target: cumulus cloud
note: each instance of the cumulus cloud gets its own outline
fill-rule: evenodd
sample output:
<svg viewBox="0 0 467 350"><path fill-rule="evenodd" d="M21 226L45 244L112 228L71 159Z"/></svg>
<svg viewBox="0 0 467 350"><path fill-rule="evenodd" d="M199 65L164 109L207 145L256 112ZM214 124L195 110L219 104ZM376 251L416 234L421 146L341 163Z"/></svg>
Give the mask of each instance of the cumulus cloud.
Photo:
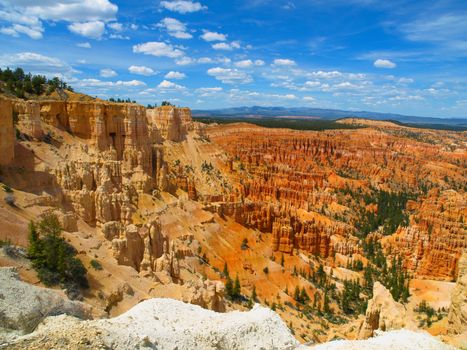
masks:
<svg viewBox="0 0 467 350"><path fill-rule="evenodd" d="M216 67L208 70L207 74L222 82L226 84L233 84L235 83L244 84L252 82L252 78L246 73L235 69Z"/></svg>
<svg viewBox="0 0 467 350"><path fill-rule="evenodd" d="M89 49L91 48L91 44L88 42L85 42L81 43L77 43L76 46L83 48Z"/></svg>
<svg viewBox="0 0 467 350"><path fill-rule="evenodd" d="M22 53L0 55L0 67L4 68L9 67L21 67L26 71L28 71L34 74L42 74L49 77L58 76L69 78L74 74L79 72L74 69L67 63L57 58L42 55L37 53L29 52L20 52Z"/></svg>
<svg viewBox="0 0 467 350"><path fill-rule="evenodd" d="M303 99L304 101L309 102L314 102L316 101L314 97L310 96L304 96Z"/></svg>
<svg viewBox="0 0 467 350"><path fill-rule="evenodd" d="M200 94L201 97L206 97L211 96L215 94L223 91L223 88L221 87L205 87L201 88L197 88L195 92L199 94Z"/></svg>
<svg viewBox="0 0 467 350"><path fill-rule="evenodd" d="M314 78L326 79L330 79L339 78L343 76L343 73L342 73L338 71L312 71L314 72L309 72L307 75Z"/></svg>
<svg viewBox="0 0 467 350"><path fill-rule="evenodd" d="M374 66L378 68L382 68L391 69L396 67L396 64L393 62L389 60L383 59L376 59L378 60L374 61Z"/></svg>
<svg viewBox="0 0 467 350"><path fill-rule="evenodd" d="M10 27L6 27L0 28L0 33L8 35L15 37L17 37L21 34L24 34L35 40L42 39L43 35L43 27L41 26L27 26L19 24L15 24Z"/></svg>
<svg viewBox="0 0 467 350"><path fill-rule="evenodd" d="M123 24L118 22L114 22L109 24L108 23L108 27L113 30L117 32L119 32L123 31Z"/></svg>
<svg viewBox="0 0 467 350"><path fill-rule="evenodd" d="M296 62L290 59L276 59L273 61L273 65L276 66L295 66L296 64Z"/></svg>
<svg viewBox="0 0 467 350"><path fill-rule="evenodd" d="M180 57L182 58L177 59L175 63L178 65L183 66L191 64L195 62L193 59L187 56Z"/></svg>
<svg viewBox="0 0 467 350"><path fill-rule="evenodd" d="M145 66L139 66L133 65L128 68L128 69L130 73L139 75L148 76L154 75L156 74L153 69L150 68Z"/></svg>
<svg viewBox="0 0 467 350"><path fill-rule="evenodd" d="M266 63L264 61L260 60L253 61L249 59L245 60L243 60L235 62L234 65L239 68L250 68L254 66L262 66Z"/></svg>
<svg viewBox="0 0 467 350"><path fill-rule="evenodd" d="M165 29L170 36L180 39L191 39L192 35L189 33L187 31L186 25L178 20L173 18L166 17L162 21L157 24L157 27Z"/></svg>
<svg viewBox="0 0 467 350"><path fill-rule="evenodd" d="M202 39L208 42L219 41L226 41L227 39L227 35L215 32L211 32L206 30L204 30L204 32L201 36Z"/></svg>
<svg viewBox="0 0 467 350"><path fill-rule="evenodd" d="M157 87L158 90L162 92L166 92L181 91L186 90L186 87L172 82L167 80L163 80Z"/></svg>
<svg viewBox="0 0 467 350"><path fill-rule="evenodd" d="M229 43L223 42L217 43L212 45L212 48L216 50L225 50L230 51L234 49L238 49L241 47L239 42L237 41L236 41Z"/></svg>
<svg viewBox="0 0 467 350"><path fill-rule="evenodd" d="M114 77L118 75L114 70L107 68L100 70L100 76L105 78L109 78Z"/></svg>
<svg viewBox="0 0 467 350"><path fill-rule="evenodd" d="M5 21L10 23L11 27L5 27L0 29L1 33L15 36L22 34L27 35L34 39L38 39L42 38L43 28L43 21L47 21L56 22L61 21L70 22L75 25L72 27L77 31L83 31L85 28L80 28L75 24L80 24L94 22L108 22L114 20L119 7L107 0L81 0L49 1L23 0L1 0L3 7L0 13L0 17ZM90 32L88 28L86 32Z"/></svg>
<svg viewBox="0 0 467 350"><path fill-rule="evenodd" d="M105 26L104 22L100 21L94 21L90 22L86 22L80 23L78 22L70 24L68 27L69 30L74 33L82 36L94 39L101 39L101 38L105 31Z"/></svg>
<svg viewBox="0 0 467 350"><path fill-rule="evenodd" d="M195 12L208 8L200 3L187 0L173 0L171 1L161 1L160 6L165 9L171 11L177 12L183 14Z"/></svg>
<svg viewBox="0 0 467 350"><path fill-rule="evenodd" d="M83 79L79 81L76 84L82 87L102 88L125 87L138 87L147 86L144 82L136 80L124 81L119 80L119 81L114 82L108 81L104 81L97 79Z"/></svg>
<svg viewBox="0 0 467 350"><path fill-rule="evenodd" d="M182 79L186 78L186 75L183 73L176 71L169 71L165 76L166 79Z"/></svg>
<svg viewBox="0 0 467 350"><path fill-rule="evenodd" d="M133 46L133 52L137 53L141 53L158 57L164 57L175 58L180 57L184 55L183 51L175 48L171 45L164 42L148 42L140 44Z"/></svg>

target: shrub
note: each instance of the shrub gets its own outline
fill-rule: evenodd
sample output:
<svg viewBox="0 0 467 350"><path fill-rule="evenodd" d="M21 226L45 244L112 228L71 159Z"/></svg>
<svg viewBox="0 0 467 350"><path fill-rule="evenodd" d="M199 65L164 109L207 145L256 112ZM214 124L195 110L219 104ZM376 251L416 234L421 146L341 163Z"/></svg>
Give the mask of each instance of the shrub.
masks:
<svg viewBox="0 0 467 350"><path fill-rule="evenodd" d="M94 259L90 261L91 266L96 270L101 270L103 269L101 263L98 261Z"/></svg>
<svg viewBox="0 0 467 350"><path fill-rule="evenodd" d="M4 184L2 186L3 190L7 193L13 193L13 191L8 185Z"/></svg>
<svg viewBox="0 0 467 350"><path fill-rule="evenodd" d="M49 286L60 284L67 286L67 290L70 289L88 288L89 284L86 276L87 270L79 259L75 257L77 253L75 249L60 236L62 230L59 223L57 216L53 214L47 214L37 223L31 222L29 226L29 238L28 257L32 260L32 264L38 275L39 279L45 284Z"/></svg>
<svg viewBox="0 0 467 350"><path fill-rule="evenodd" d="M7 193L4 199L5 202L10 206L14 207L15 205L15 198L13 194L11 193Z"/></svg>

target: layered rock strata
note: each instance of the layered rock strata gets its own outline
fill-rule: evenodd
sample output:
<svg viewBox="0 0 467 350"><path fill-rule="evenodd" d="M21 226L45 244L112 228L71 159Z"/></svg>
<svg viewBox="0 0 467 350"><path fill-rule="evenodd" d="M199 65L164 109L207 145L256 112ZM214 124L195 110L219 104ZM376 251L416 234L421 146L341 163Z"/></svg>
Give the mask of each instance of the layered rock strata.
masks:
<svg viewBox="0 0 467 350"><path fill-rule="evenodd" d="M13 161L14 157L15 134L14 130L12 108L10 101L2 98L0 98L0 165L8 165Z"/></svg>
<svg viewBox="0 0 467 350"><path fill-rule="evenodd" d="M451 300L451 304L448 316L448 320L450 327L450 332L457 334L464 334L467 341L467 251L464 251L463 255L459 261L458 268L458 275L456 285L452 293Z"/></svg>

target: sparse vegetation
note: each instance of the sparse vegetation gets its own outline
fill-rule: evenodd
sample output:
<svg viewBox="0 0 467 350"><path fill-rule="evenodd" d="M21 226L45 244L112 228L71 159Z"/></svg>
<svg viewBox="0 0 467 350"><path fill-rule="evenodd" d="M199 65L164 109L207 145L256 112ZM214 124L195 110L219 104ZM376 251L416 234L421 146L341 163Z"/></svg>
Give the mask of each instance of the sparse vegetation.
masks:
<svg viewBox="0 0 467 350"><path fill-rule="evenodd" d="M28 99L28 97L41 95L45 93L49 95L58 89L72 91L74 90L65 82L59 78L48 79L44 76L40 75L33 75L30 73L26 74L23 69L18 67L14 71L9 68L2 70L0 68L0 80L2 88L8 93L15 95L17 98Z"/></svg>
<svg viewBox="0 0 467 350"><path fill-rule="evenodd" d="M90 262L90 265L96 270L102 270L103 268L100 262L94 259L93 258Z"/></svg>
<svg viewBox="0 0 467 350"><path fill-rule="evenodd" d="M29 228L29 239L28 256L32 261L32 265L37 272L39 278L45 285L50 286L60 284L66 288L69 292L69 296L76 298L80 296L75 292L81 288L88 288L88 281L86 275L87 271L80 260L76 256L77 252L61 235L62 228L56 215L49 213L43 216L37 223L30 221Z"/></svg>

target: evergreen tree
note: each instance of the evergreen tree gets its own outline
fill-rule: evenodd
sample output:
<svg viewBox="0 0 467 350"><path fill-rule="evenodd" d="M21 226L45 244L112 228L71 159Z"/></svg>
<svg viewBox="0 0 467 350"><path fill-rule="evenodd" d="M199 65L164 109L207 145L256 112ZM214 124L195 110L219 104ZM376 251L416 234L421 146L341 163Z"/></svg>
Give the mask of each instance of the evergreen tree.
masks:
<svg viewBox="0 0 467 350"><path fill-rule="evenodd" d="M239 279L237 273L236 278L234 284L233 291L233 295L234 299L236 299L240 298L241 294L241 287Z"/></svg>
<svg viewBox="0 0 467 350"><path fill-rule="evenodd" d="M300 302L300 290L298 286L298 284L295 288L294 292L293 296L294 294L294 300L297 300L295 301Z"/></svg>
<svg viewBox="0 0 467 350"><path fill-rule="evenodd" d="M227 277L225 278L229 277L229 273L227 263L224 264L223 273L224 277Z"/></svg>
<svg viewBox="0 0 467 350"><path fill-rule="evenodd" d="M225 293L228 298L233 299L233 294L234 296L233 289L233 282L232 280L228 275L227 278L225 286Z"/></svg>
<svg viewBox="0 0 467 350"><path fill-rule="evenodd" d="M257 297L256 288L254 285L253 288L251 296L251 300L256 301L257 301Z"/></svg>

